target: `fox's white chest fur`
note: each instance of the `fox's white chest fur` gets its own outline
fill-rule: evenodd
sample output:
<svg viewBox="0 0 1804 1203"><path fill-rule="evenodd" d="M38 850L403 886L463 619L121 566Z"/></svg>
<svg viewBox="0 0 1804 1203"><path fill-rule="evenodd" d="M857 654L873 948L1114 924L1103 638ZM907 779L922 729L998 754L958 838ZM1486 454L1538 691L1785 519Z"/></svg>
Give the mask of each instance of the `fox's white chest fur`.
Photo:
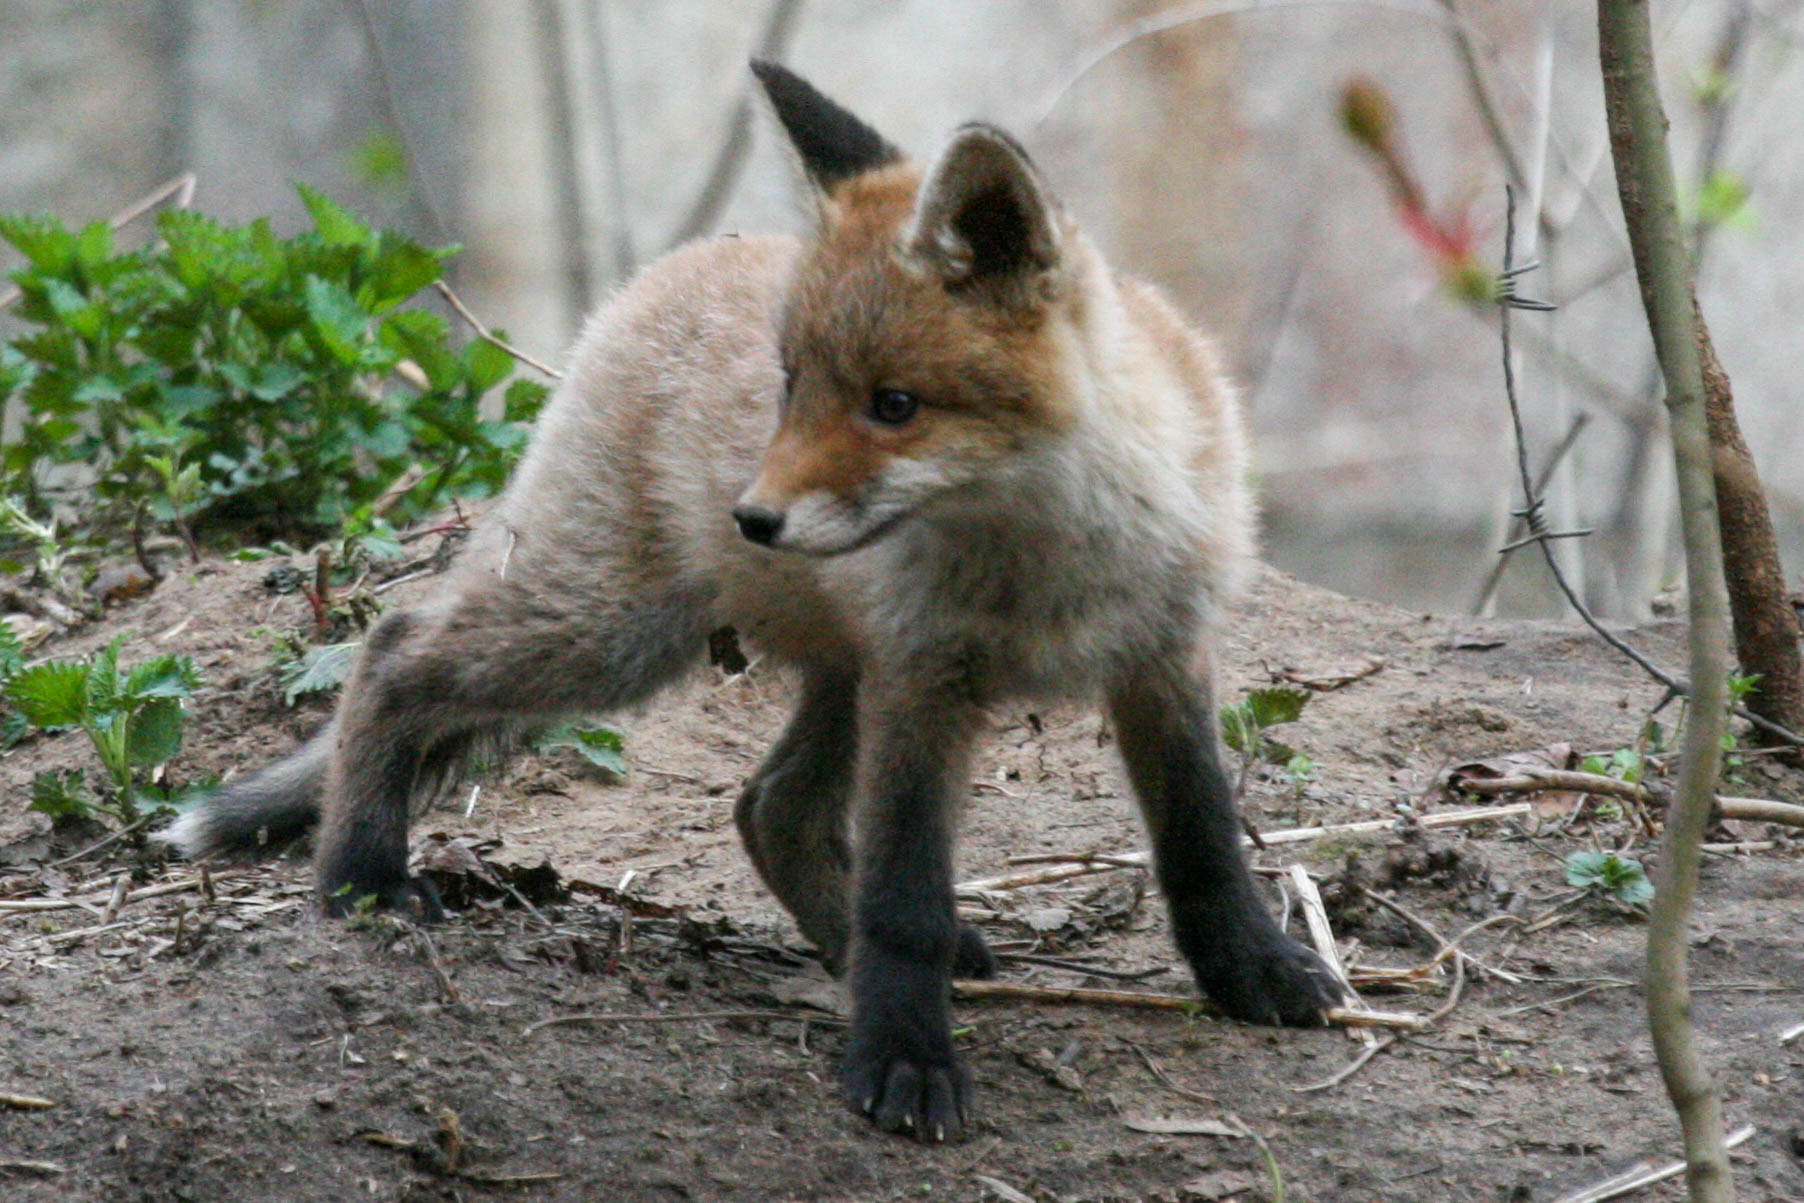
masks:
<svg viewBox="0 0 1804 1203"><path fill-rule="evenodd" d="M861 575L865 635L872 643L906 656L956 657L970 664L974 686L991 699L1013 696L1093 696L1138 663L1182 652L1231 583L1205 554L1225 516L1216 514L1177 463L1157 448L1107 429L1074 431L1007 474L904 524L870 551L870 571Z"/></svg>

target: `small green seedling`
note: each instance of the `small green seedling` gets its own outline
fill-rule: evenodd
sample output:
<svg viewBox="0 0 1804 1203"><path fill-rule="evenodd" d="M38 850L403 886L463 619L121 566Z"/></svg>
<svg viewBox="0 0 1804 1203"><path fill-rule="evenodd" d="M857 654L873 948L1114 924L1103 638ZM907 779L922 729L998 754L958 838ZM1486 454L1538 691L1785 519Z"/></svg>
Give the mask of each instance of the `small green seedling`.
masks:
<svg viewBox="0 0 1804 1203"><path fill-rule="evenodd" d="M183 738L183 702L199 684L198 670L188 658L161 654L122 674L118 662L123 635L86 661L52 660L16 672L6 684L6 697L28 723L46 731L80 728L88 735L105 768L110 797L95 801L84 778L78 785L69 772L43 774L34 782L32 807L46 813L82 815L100 809L130 826L141 818L139 771L165 763L179 752Z"/></svg>
<svg viewBox="0 0 1804 1203"><path fill-rule="evenodd" d="M1643 782L1646 774L1646 758L1641 752L1633 748L1618 748L1607 757L1600 755L1592 755L1585 758L1580 765L1582 771L1596 775L1612 777L1631 784Z"/></svg>
<svg viewBox="0 0 1804 1203"><path fill-rule="evenodd" d="M1566 860L1566 877L1568 884L1631 905L1645 904L1654 897L1654 887L1640 862L1611 852L1591 851L1571 854Z"/></svg>
<svg viewBox="0 0 1804 1203"><path fill-rule="evenodd" d="M1222 708L1220 717L1223 739L1229 748L1245 757L1285 765L1298 756L1297 750L1266 735L1269 728L1292 722L1299 718L1311 697L1308 690L1294 687L1274 686L1250 691L1246 697Z"/></svg>

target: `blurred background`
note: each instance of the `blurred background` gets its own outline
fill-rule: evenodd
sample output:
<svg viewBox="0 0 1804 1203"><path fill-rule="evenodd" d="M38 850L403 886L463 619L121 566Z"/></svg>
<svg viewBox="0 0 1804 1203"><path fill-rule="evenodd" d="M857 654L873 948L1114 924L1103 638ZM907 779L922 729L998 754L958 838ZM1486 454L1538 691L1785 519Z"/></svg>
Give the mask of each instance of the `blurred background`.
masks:
<svg viewBox="0 0 1804 1203"><path fill-rule="evenodd" d="M1459 296L1461 272L1500 264L1506 180L1520 195L1518 257L1542 262L1520 289L1561 308L1517 317L1520 393L1536 472L1566 446L1548 482L1553 524L1597 532L1560 548L1584 594L1602 616L1641 619L1681 577L1659 382L1633 281L1605 136L1591 4L1545 0L1178 3L1136 0L12 0L0 8L0 212L50 212L73 224L116 215L181 171L195 173L194 208L236 221L267 214L286 232L307 224L291 182L313 184L379 222L464 249L449 274L469 306L525 349L555 361L587 308L636 266L698 232L799 229L803 212L771 120L747 100L749 54L778 56L913 153L928 157L959 121L980 116L1011 128L1116 265L1157 281L1217 337L1246 395L1256 430L1269 560L1295 575L1343 591L1436 612L1558 613L1556 596L1534 550L1516 557L1487 602L1484 590L1519 497L1493 306ZM1675 161L1701 253L1700 294L1768 492L1791 580L1804 556L1804 80L1802 0L1658 0L1653 9ZM1390 121L1381 157L1348 133L1342 102L1353 83Z"/></svg>

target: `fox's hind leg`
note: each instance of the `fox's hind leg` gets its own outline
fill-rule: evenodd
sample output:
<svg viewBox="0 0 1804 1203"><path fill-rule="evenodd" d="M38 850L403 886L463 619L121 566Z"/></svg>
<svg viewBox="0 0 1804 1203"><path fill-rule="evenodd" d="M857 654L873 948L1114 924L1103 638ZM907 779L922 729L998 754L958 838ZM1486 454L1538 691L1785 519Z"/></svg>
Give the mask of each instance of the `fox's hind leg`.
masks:
<svg viewBox="0 0 1804 1203"><path fill-rule="evenodd" d="M750 859L766 884L795 919L803 935L817 947L830 970L840 972L848 962L850 855L847 834L848 803L855 787L857 752L857 682L855 674L839 669L808 669L795 715L741 795L736 808L736 820ZM977 930L969 925L960 924L953 973L962 978L994 977L995 960Z"/></svg>
<svg viewBox="0 0 1804 1203"><path fill-rule="evenodd" d="M645 590L635 600L607 596L602 589L571 590L522 570L523 581L472 570L434 606L389 615L373 628L337 711L337 739L323 788L324 806L315 859L318 888L328 910L341 913L372 895L379 905L418 908L431 918L437 906L406 873L410 799L471 737L569 713L609 709L639 701L680 673L701 652L707 627L706 599L677 589Z"/></svg>
<svg viewBox="0 0 1804 1203"><path fill-rule="evenodd" d="M1322 1010L1341 1001L1341 989L1316 955L1285 935L1260 903L1241 846L1241 826L1232 791L1220 762L1209 686L1168 665L1159 665L1110 694L1110 705L1123 755L1152 839L1157 876L1166 899L1177 943L1206 994L1233 1017L1254 1022L1310 1026L1322 1023Z"/></svg>

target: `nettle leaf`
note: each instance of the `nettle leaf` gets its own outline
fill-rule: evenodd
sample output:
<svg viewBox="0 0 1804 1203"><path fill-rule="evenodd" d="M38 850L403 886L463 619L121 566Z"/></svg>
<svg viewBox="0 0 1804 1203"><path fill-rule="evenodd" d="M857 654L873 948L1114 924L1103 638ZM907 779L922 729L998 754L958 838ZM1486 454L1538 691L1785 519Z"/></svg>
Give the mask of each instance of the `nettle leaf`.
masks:
<svg viewBox="0 0 1804 1203"><path fill-rule="evenodd" d="M513 380L505 392L504 418L509 422L529 423L535 420L550 394L550 389L540 382L524 378Z"/></svg>
<svg viewBox="0 0 1804 1203"><path fill-rule="evenodd" d="M192 660L181 656L165 654L139 664L128 673L124 689L125 698L134 701L156 699L190 697L199 683L199 672Z"/></svg>
<svg viewBox="0 0 1804 1203"><path fill-rule="evenodd" d="M1566 860L1566 877L1568 884L1578 888L1591 889L1626 903L1639 904L1649 901L1654 895L1654 888L1640 862L1611 852L1591 851L1571 854Z"/></svg>
<svg viewBox="0 0 1804 1203"><path fill-rule="evenodd" d="M112 229L106 221L95 221L86 226L75 236L72 249L76 262L91 279L103 275L113 252Z"/></svg>
<svg viewBox="0 0 1804 1203"><path fill-rule="evenodd" d="M45 216L25 215L0 216L0 236L15 247L38 272L59 275L68 271L75 258L75 239L54 219Z"/></svg>
<svg viewBox="0 0 1804 1203"><path fill-rule="evenodd" d="M324 194L304 184L297 184L297 190L314 221L318 236L329 245L342 246L362 246L372 240L372 230L353 213Z"/></svg>
<svg viewBox="0 0 1804 1203"><path fill-rule="evenodd" d="M88 665L72 661L52 661L21 670L6 685L7 698L31 724L40 728L51 730L82 725L88 719L87 690L90 672Z"/></svg>
<svg viewBox="0 0 1804 1203"><path fill-rule="evenodd" d="M52 770L36 774L32 782L29 809L53 817L87 817L94 808L94 799L81 770Z"/></svg>
<svg viewBox="0 0 1804 1203"><path fill-rule="evenodd" d="M376 260L365 287L366 299L375 311L383 312L406 300L441 277L443 260L455 251L451 248L436 250L427 248L413 240L384 232L378 239Z"/></svg>
<svg viewBox="0 0 1804 1203"><path fill-rule="evenodd" d="M165 763L179 753L183 740L183 708L179 698L171 696L155 697L140 707L131 719L126 748L128 763L146 767Z"/></svg>
<svg viewBox="0 0 1804 1203"><path fill-rule="evenodd" d="M0 682L4 682L18 673L23 666L24 654L23 646L16 631L10 623L0 621Z"/></svg>
<svg viewBox="0 0 1804 1203"><path fill-rule="evenodd" d="M311 326L331 355L342 363L356 364L368 323L368 315L342 284L310 275L304 285L307 309Z"/></svg>
<svg viewBox="0 0 1804 1203"><path fill-rule="evenodd" d="M298 698L307 694L325 692L339 688L348 678L355 665L361 642L347 642L316 647L283 667L281 673L284 704L292 707Z"/></svg>
<svg viewBox="0 0 1804 1203"><path fill-rule="evenodd" d="M529 737L528 743L535 751L544 752L567 748L573 749L598 768L615 777L624 777L628 769L623 755L624 738L619 731L606 726L589 724L581 720L572 720L555 724Z"/></svg>
<svg viewBox="0 0 1804 1203"><path fill-rule="evenodd" d="M90 659L86 685L87 722L97 722L120 708L122 682L118 670L118 655L126 637L123 632Z"/></svg>
<svg viewBox="0 0 1804 1203"><path fill-rule="evenodd" d="M1306 689L1287 686L1274 686L1250 691L1246 700L1254 720L1262 729L1298 720L1310 699L1310 692Z"/></svg>
<svg viewBox="0 0 1804 1203"><path fill-rule="evenodd" d="M490 342L479 339L470 343L465 352L465 365L472 394L480 395L501 382L511 373L514 363L512 356Z"/></svg>
<svg viewBox="0 0 1804 1203"><path fill-rule="evenodd" d="M1236 702L1222 708L1220 718L1222 739L1229 749L1246 756L1259 738L1259 728L1253 719L1249 708L1245 702Z"/></svg>

